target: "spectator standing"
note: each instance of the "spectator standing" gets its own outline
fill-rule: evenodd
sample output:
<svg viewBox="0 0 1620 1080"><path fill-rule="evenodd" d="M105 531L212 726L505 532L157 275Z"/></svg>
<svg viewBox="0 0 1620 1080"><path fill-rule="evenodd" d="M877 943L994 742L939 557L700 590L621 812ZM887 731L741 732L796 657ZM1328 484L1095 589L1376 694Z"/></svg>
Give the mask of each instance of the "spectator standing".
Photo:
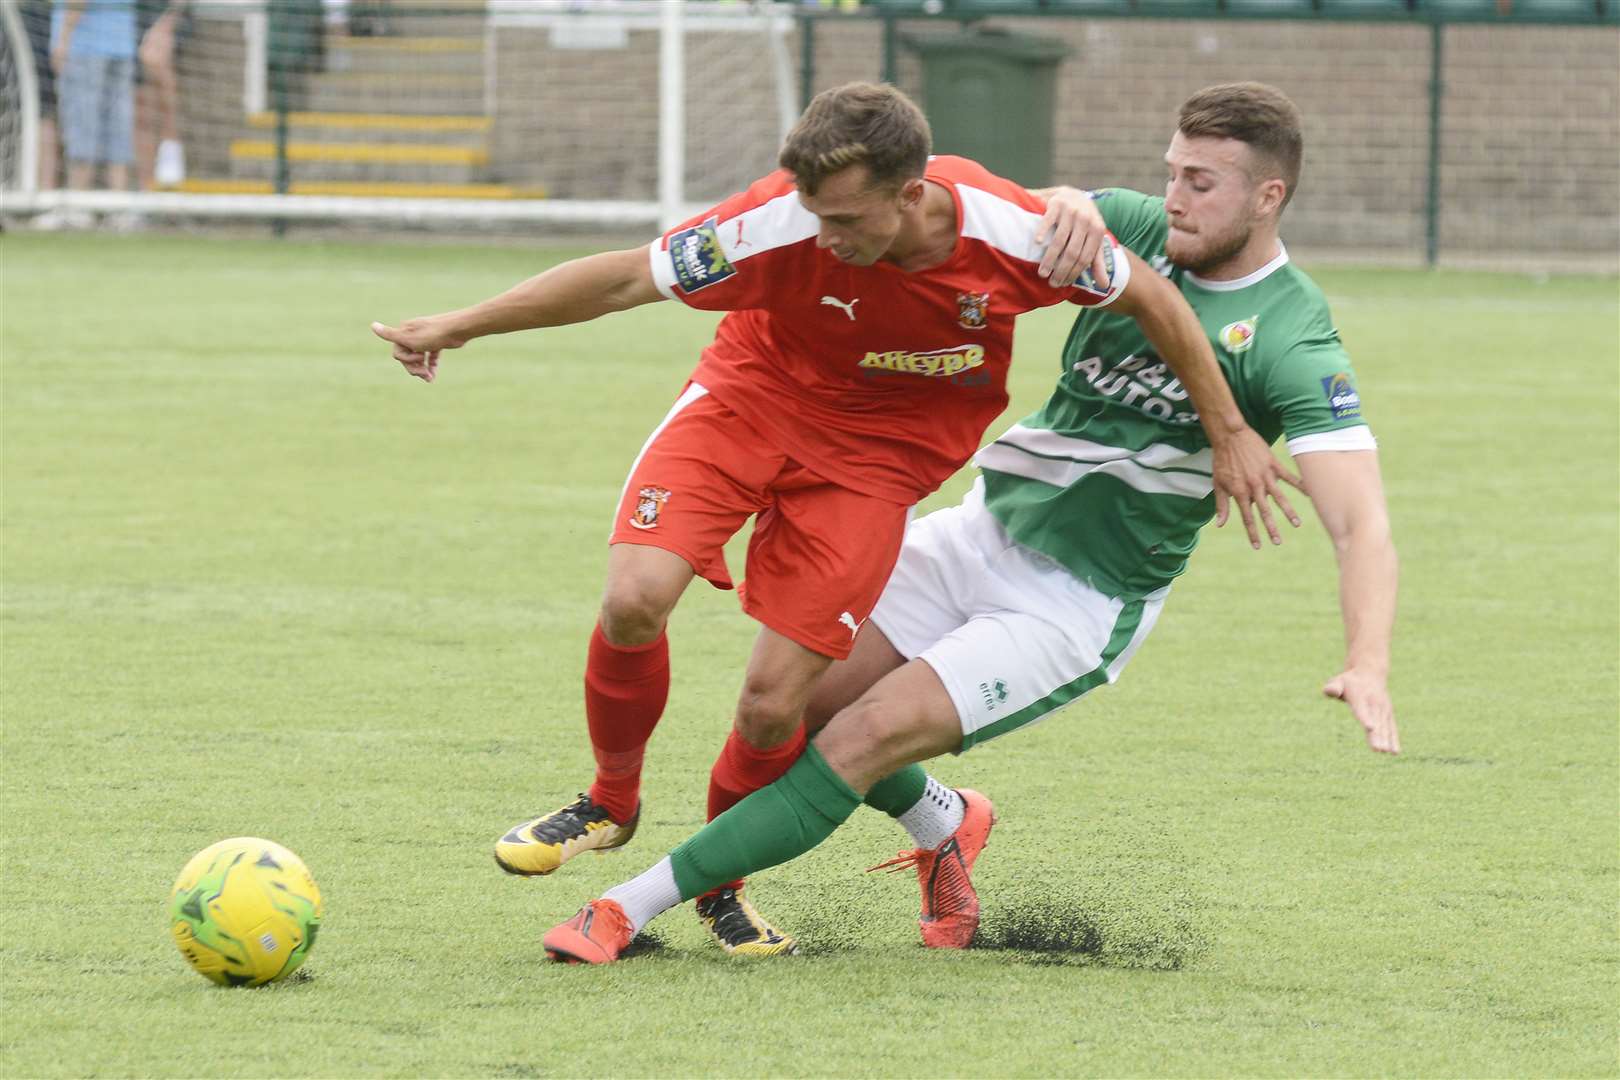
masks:
<svg viewBox="0 0 1620 1080"><path fill-rule="evenodd" d="M133 118L136 17L134 0L57 0L53 15L52 67L58 78L59 118L67 165L67 187L83 190L93 187L98 165L105 167L105 187L117 191L128 190L133 159Z"/></svg>
<svg viewBox="0 0 1620 1080"><path fill-rule="evenodd" d="M138 41L136 76L136 117L135 142L139 186L144 190L177 185L185 178L184 152L179 129L179 84L175 59L191 31L191 17L188 0L135 0Z"/></svg>

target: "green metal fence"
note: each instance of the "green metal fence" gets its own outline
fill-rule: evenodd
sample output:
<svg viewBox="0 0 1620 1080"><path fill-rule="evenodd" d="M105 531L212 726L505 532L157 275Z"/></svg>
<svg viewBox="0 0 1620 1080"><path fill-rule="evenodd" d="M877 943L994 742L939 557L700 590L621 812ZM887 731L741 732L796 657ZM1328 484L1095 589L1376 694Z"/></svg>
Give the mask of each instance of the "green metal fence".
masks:
<svg viewBox="0 0 1620 1080"><path fill-rule="evenodd" d="M994 16L1054 15L1059 16L1126 16L1183 18L1233 17L1272 19L1326 19L1356 21L1510 22L1519 23L1591 24L1620 21L1620 3L1615 0L867 0L855 12L882 18L940 17L959 20L971 20Z"/></svg>

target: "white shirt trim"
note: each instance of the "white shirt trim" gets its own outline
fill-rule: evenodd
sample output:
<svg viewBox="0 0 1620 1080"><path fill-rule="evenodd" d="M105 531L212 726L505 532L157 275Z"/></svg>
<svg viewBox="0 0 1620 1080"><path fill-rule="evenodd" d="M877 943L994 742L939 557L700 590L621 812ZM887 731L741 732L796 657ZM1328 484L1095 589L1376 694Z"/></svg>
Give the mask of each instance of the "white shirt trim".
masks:
<svg viewBox="0 0 1620 1080"><path fill-rule="evenodd" d="M1157 443L1136 450L1108 445L1067 435L1053 430L1030 427L1017 423L996 440L1038 456L1094 463L1133 459L1139 464L1151 468L1172 468L1198 472L1210 477L1213 467L1213 451L1207 448L1191 453L1169 444Z"/></svg>
<svg viewBox="0 0 1620 1080"><path fill-rule="evenodd" d="M666 299L680 299L674 289L676 278L667 250L664 246L664 237L652 241L648 246L650 270L657 289Z"/></svg>
<svg viewBox="0 0 1620 1080"><path fill-rule="evenodd" d="M622 503L635 473L647 451L666 427L684 408L708 394L706 387L692 381L675 402L665 416L653 430L634 459L621 490L618 505ZM615 520L613 528L618 526Z"/></svg>
<svg viewBox="0 0 1620 1080"><path fill-rule="evenodd" d="M1027 262L1038 263L1043 253L1043 246L1035 242L1041 216L989 192L958 182L955 186L963 206L962 237L970 239L977 239L1008 255Z"/></svg>
<svg viewBox="0 0 1620 1080"><path fill-rule="evenodd" d="M1279 254L1259 269L1239 279L1227 280L1210 280L1202 278L1189 271L1184 278L1206 291L1227 292L1240 290L1256 284L1279 269L1290 260L1285 247L1279 239L1278 245Z"/></svg>
<svg viewBox="0 0 1620 1080"><path fill-rule="evenodd" d="M1038 264L1044 255L1046 245L1035 241L1042 216L995 194L957 181L955 187L962 204L961 238L980 241L1000 252L1025 262ZM1116 244L1113 251L1114 272L1106 296L1089 289L1082 290L1100 298L1092 307L1103 307L1113 302L1124 289L1129 280L1130 266L1123 250Z"/></svg>
<svg viewBox="0 0 1620 1080"><path fill-rule="evenodd" d="M1366 424L1353 427L1301 436L1290 440L1286 444L1288 452L1293 456L1315 452L1377 450L1377 441Z"/></svg>
<svg viewBox="0 0 1620 1080"><path fill-rule="evenodd" d="M718 223L716 230L725 257L734 266L750 257L800 242L816 235L820 227L819 219L802 206L797 191L785 193ZM650 266L656 286L667 299L680 299L675 289L678 279L663 236L649 245Z"/></svg>
<svg viewBox="0 0 1620 1080"><path fill-rule="evenodd" d="M1149 494L1171 494L1198 499L1214 491L1210 472L1212 452L1207 449L1191 454L1166 444L1154 444L1141 450L1107 446L1017 424L997 441L979 450L973 460L978 467L1036 480L1055 487L1069 487L1090 474L1109 474L1135 490Z"/></svg>

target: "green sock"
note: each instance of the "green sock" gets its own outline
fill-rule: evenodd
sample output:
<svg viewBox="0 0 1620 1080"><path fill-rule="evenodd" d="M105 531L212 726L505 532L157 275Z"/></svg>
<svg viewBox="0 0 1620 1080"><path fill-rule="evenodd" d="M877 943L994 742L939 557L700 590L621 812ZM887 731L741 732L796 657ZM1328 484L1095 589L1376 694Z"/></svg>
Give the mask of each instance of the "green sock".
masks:
<svg viewBox="0 0 1620 1080"><path fill-rule="evenodd" d="M861 797L833 771L812 743L783 777L737 803L671 852L670 863L682 900L690 899L722 884L791 859L815 847L847 819L861 803Z"/></svg>
<svg viewBox="0 0 1620 1080"><path fill-rule="evenodd" d="M913 764L903 768L879 781L868 791L864 801L869 806L897 818L917 804L926 792L927 774L920 764Z"/></svg>

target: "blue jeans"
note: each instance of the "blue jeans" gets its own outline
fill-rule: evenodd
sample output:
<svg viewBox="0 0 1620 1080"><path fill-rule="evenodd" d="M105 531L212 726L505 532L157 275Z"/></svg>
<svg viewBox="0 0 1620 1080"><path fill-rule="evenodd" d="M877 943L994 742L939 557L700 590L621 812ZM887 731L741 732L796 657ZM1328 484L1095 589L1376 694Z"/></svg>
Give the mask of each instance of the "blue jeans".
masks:
<svg viewBox="0 0 1620 1080"><path fill-rule="evenodd" d="M128 165L133 163L134 60L92 55L74 55L70 53L58 84L60 122L66 157L70 162Z"/></svg>

